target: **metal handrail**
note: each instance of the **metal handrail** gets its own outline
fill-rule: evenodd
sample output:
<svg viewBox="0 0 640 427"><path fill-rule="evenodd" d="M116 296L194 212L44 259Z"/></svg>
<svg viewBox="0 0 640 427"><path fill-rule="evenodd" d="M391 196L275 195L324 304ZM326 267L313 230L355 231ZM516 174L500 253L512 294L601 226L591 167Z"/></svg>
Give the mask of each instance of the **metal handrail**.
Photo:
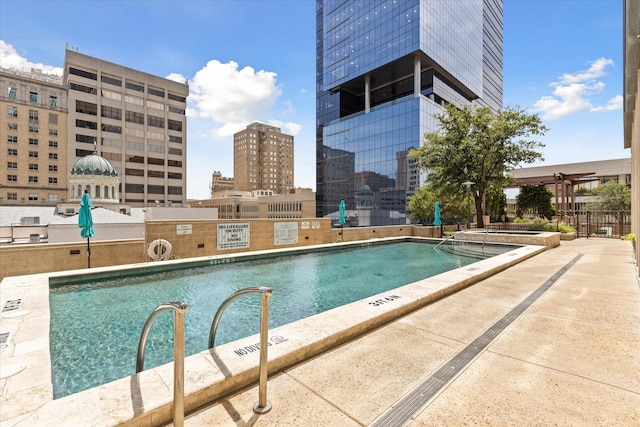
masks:
<svg viewBox="0 0 640 427"><path fill-rule="evenodd" d="M462 230L452 234L445 239L438 243L433 249L435 250L441 245L448 241L450 239L454 238L455 235L460 234L467 232L477 232L478 230L479 229L475 229L473 230ZM485 244L487 236L489 232L489 229L485 229L485 235L483 239L482 249L484 249Z"/></svg>
<svg viewBox="0 0 640 427"><path fill-rule="evenodd" d="M151 314L146 321L141 334L138 349L136 367L136 374L144 370L144 359L146 346L151 326L156 319L163 311L170 310L174 310L174 390L173 413L173 425L176 427L183 427L184 423L184 370L185 336L184 330L185 320L185 314L188 309L187 303L176 301L172 301L166 303L160 304Z"/></svg>
<svg viewBox="0 0 640 427"><path fill-rule="evenodd" d="M259 414L263 414L269 412L272 406L267 399L267 373L268 323L268 298L273 294L273 289L266 287L249 287L237 291L228 296L219 308L214 317L210 331L208 348L213 348L218 325L223 312L234 299L242 295L252 293L261 293L261 303L260 336L260 350L259 373L259 399L253 408L254 413Z"/></svg>

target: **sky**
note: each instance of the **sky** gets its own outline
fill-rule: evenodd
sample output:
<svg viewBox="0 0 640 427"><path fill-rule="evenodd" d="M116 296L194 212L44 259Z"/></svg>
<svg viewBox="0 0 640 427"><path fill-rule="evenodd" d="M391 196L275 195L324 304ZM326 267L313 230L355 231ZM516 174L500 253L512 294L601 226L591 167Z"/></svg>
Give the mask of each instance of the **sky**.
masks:
<svg viewBox="0 0 640 427"><path fill-rule="evenodd" d="M315 0L187 0L177 1L131 0L82 1L0 0L0 67L28 70L35 67L47 73L62 75L65 46L87 55L162 77L189 82L190 92L187 108L187 199L208 199L212 172L219 171L226 177L233 177L233 135L255 121L280 127L282 132L294 136L294 183L296 187L315 188ZM539 166L630 157L630 150L623 148L622 100L623 80L622 0L504 0L504 105L521 107L527 114L539 114L549 131L537 140L546 145L542 152L544 160L527 166Z"/></svg>

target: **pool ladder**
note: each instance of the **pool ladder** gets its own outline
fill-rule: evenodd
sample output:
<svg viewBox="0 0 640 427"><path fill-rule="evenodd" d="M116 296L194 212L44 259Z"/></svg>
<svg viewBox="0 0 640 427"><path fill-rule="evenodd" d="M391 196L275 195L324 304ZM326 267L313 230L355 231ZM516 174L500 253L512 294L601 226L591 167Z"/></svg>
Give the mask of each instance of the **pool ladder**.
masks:
<svg viewBox="0 0 640 427"><path fill-rule="evenodd" d="M174 390L173 413L173 423L175 427L184 427L184 370L185 336L184 330L185 316L188 306L185 302L172 301L159 305L150 315L144 325L139 342L136 365L136 373L143 371L146 346L150 329L157 317L163 312L169 310L174 311ZM235 292L226 298L214 316L209 337L209 349L214 347L216 331L223 312L232 301L243 294L258 293L262 294L261 305L260 334L259 390L259 399L252 409L257 414L265 414L272 408L271 404L267 399L267 373L268 323L268 299L273 293L272 288L264 287L248 287Z"/></svg>
<svg viewBox="0 0 640 427"><path fill-rule="evenodd" d="M449 236L445 239L440 242L432 249L437 250L439 246L443 244L449 240L454 238L457 234L461 234L467 232L476 232L480 230L476 229L472 230L474 231L468 230L462 230L456 233L454 233ZM482 248L483 250L485 245L487 236L489 232L489 229L485 229L485 234L483 239Z"/></svg>

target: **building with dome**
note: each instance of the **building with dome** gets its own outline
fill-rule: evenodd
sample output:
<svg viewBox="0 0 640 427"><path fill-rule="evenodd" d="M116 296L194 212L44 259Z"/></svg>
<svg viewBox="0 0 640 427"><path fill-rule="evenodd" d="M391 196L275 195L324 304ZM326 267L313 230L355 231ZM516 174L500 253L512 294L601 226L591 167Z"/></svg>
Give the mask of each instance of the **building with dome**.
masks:
<svg viewBox="0 0 640 427"><path fill-rule="evenodd" d="M94 152L81 158L71 167L68 178L69 187L68 190L68 202L58 204L58 211L66 215L72 215L77 213L81 199L85 191L89 193L94 207L100 207L121 213L130 214L130 205L120 204L120 197L119 193L120 181L118 173L112 164L106 159L97 153L97 150L94 145Z"/></svg>

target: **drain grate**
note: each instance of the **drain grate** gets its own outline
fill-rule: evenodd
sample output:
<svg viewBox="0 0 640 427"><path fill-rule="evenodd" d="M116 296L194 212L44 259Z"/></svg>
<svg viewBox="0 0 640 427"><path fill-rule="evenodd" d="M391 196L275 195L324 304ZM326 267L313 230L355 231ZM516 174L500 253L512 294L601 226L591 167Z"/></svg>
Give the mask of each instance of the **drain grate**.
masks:
<svg viewBox="0 0 640 427"><path fill-rule="evenodd" d="M7 300L3 306L2 311L2 313L11 311L18 310L21 308L22 303L22 299L16 299L12 300Z"/></svg>
<svg viewBox="0 0 640 427"><path fill-rule="evenodd" d="M375 427L398 426L404 425L423 408L451 381L472 361L493 342L493 340L521 315L529 307L572 266L581 258L583 254L579 254L564 266L542 285L483 333L469 344L441 367L426 380L402 399L372 424Z"/></svg>

